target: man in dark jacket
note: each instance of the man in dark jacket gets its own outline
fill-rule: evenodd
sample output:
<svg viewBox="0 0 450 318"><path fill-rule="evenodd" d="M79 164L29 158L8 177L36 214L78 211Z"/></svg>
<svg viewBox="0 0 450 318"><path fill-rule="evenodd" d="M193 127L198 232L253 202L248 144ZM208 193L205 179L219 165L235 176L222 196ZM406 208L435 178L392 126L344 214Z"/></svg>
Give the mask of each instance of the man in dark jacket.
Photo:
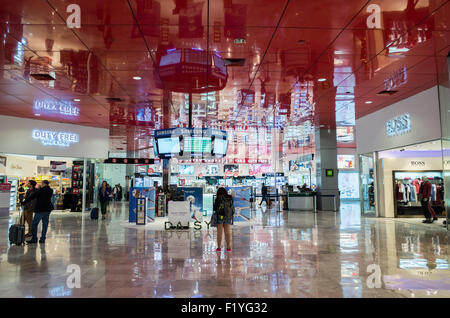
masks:
<svg viewBox="0 0 450 318"><path fill-rule="evenodd" d="M36 198L35 213L32 224L32 239L26 242L29 244L37 243L37 229L40 222L42 219L42 230L41 237L39 241L41 243L45 243L46 235L48 227L50 213L53 209L53 205L51 201L53 193L53 190L50 188L48 180L43 180L40 189L34 193L29 196L22 204L24 205Z"/></svg>
<svg viewBox="0 0 450 318"><path fill-rule="evenodd" d="M23 205L24 211L23 210L24 218L24 219L28 225L28 231L26 235L24 236L28 237L32 236L32 225L33 215L36 205L37 198L36 200L36 198ZM39 190L36 187L37 182L33 180L29 180L28 183L28 191L27 189L24 199L26 200L28 197Z"/></svg>
<svg viewBox="0 0 450 318"><path fill-rule="evenodd" d="M425 218L426 219L422 222L425 223L433 223L434 220L438 220L437 216L433 209L432 209L430 201L431 195L431 184L426 176L422 177L422 183L420 187L419 193L422 197L421 202L422 207Z"/></svg>

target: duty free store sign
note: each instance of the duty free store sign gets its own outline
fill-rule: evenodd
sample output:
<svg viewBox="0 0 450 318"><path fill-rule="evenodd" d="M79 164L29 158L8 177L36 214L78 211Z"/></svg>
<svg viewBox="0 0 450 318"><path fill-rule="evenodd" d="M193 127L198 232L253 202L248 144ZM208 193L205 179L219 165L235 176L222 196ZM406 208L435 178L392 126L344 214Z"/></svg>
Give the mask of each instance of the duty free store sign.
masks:
<svg viewBox="0 0 450 318"><path fill-rule="evenodd" d="M32 131L32 138L36 140L40 140L43 145L48 146L68 147L72 144L79 142L79 135L75 133L67 132L57 132L59 131L42 130L36 129Z"/></svg>

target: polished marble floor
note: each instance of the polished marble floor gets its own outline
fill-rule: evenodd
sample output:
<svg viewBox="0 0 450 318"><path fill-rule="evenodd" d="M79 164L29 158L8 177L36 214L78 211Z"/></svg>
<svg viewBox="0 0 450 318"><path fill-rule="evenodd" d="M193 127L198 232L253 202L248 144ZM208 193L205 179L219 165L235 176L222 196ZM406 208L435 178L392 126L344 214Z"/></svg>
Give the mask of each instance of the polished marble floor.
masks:
<svg viewBox="0 0 450 318"><path fill-rule="evenodd" d="M122 226L128 215L125 204L117 203L110 211L106 220L90 221L88 213L52 213L47 241L44 245L10 246L8 242L8 227L15 222L15 216L0 220L0 297L300 297L450 297L449 232L442 226L427 226L415 220L400 221L393 219L360 217L359 203L344 203L339 213L330 212L312 213L254 209L254 221L248 226L242 225L233 227L233 252L216 253L216 233L214 229L170 231ZM72 277L67 270L72 263L80 267L80 288L70 288L66 281Z"/></svg>

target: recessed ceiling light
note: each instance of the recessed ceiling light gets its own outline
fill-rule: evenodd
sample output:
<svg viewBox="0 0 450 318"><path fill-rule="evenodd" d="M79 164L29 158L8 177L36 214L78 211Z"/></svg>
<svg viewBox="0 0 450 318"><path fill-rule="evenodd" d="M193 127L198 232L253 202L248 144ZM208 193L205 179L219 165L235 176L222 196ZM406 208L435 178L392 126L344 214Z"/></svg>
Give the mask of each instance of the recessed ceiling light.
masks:
<svg viewBox="0 0 450 318"><path fill-rule="evenodd" d="M133 79L136 80L140 80L143 79L139 76L133 76Z"/></svg>
<svg viewBox="0 0 450 318"><path fill-rule="evenodd" d="M304 44L305 42L305 40L298 40L298 42L296 43L300 44Z"/></svg>
<svg viewBox="0 0 450 318"><path fill-rule="evenodd" d="M78 102L80 102L80 99L78 98L74 98L73 101Z"/></svg>
<svg viewBox="0 0 450 318"><path fill-rule="evenodd" d="M371 102L373 101L367 101L364 103L369 104L373 103Z"/></svg>
<svg viewBox="0 0 450 318"><path fill-rule="evenodd" d="M319 78L318 80L319 82L323 82L326 81L326 78Z"/></svg>
<svg viewBox="0 0 450 318"><path fill-rule="evenodd" d="M35 116L41 116L41 114L35 114Z"/></svg>

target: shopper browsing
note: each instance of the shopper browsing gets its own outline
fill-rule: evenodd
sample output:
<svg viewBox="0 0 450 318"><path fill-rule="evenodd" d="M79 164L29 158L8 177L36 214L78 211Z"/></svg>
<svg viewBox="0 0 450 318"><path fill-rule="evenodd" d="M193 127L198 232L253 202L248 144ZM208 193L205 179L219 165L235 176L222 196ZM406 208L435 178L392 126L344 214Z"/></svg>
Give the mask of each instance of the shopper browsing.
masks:
<svg viewBox="0 0 450 318"><path fill-rule="evenodd" d="M217 226L217 242L218 246L216 251L221 251L223 232L225 233L225 237L227 249L228 252L230 252L232 247L231 238L231 226L233 223L234 213L235 211L233 203L233 198L227 192L225 188L219 188L216 194L216 198L214 204L214 212L216 220Z"/></svg>
<svg viewBox="0 0 450 318"><path fill-rule="evenodd" d="M32 223L32 239L26 242L29 244L37 243L37 231L39 223L42 221L42 231L39 243L45 243L46 237L49 221L49 216L51 212L54 208L51 201L53 194L53 190L50 188L48 180L43 180L41 184L41 188L32 194L27 198L23 201L22 205L26 205L33 200L36 199L36 203L34 211L35 213Z"/></svg>
<svg viewBox="0 0 450 318"><path fill-rule="evenodd" d="M28 237L32 236L32 228L33 214L35 210L36 206L36 202L37 200L36 198L23 205L24 211L23 213L25 222L28 224L28 231L26 235L24 236ZM25 194L25 200L26 200L34 193L38 191L36 187L37 183L33 180L29 180L28 183L28 189Z"/></svg>

